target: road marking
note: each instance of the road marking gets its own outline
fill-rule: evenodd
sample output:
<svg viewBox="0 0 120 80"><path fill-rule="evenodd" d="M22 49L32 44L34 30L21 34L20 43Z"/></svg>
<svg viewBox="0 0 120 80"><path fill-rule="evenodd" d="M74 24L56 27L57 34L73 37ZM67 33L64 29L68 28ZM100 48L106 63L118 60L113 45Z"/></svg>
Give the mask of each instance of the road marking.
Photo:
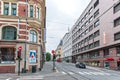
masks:
<svg viewBox="0 0 120 80"><path fill-rule="evenodd" d="M5 79L8 80L13 79L11 78L7 78L9 79Z"/></svg>
<svg viewBox="0 0 120 80"><path fill-rule="evenodd" d="M78 72L79 74L84 75L111 75L109 73L99 72Z"/></svg>
<svg viewBox="0 0 120 80"><path fill-rule="evenodd" d="M72 72L67 72L72 75L73 74L75 73Z"/></svg>
<svg viewBox="0 0 120 80"><path fill-rule="evenodd" d="M92 75L90 72L84 72L85 74Z"/></svg>
<svg viewBox="0 0 120 80"><path fill-rule="evenodd" d="M67 74L68 73L62 72L63 74Z"/></svg>
<svg viewBox="0 0 120 80"><path fill-rule="evenodd" d="M86 75L82 72L79 72L79 74Z"/></svg>
<svg viewBox="0 0 120 80"><path fill-rule="evenodd" d="M20 80L18 77L16 80Z"/></svg>

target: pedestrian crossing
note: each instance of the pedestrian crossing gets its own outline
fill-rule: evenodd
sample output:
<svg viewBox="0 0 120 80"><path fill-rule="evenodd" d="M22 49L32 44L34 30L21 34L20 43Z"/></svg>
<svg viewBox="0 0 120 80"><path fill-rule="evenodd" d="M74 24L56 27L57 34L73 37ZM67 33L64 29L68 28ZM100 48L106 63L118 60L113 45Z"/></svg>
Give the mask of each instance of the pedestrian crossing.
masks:
<svg viewBox="0 0 120 80"><path fill-rule="evenodd" d="M110 73L102 72L84 72L86 71L80 72L65 72L63 71L60 73L65 74L69 74L73 75L74 74L87 75L93 75L97 76L98 75L105 76L109 75L107 76L112 75Z"/></svg>

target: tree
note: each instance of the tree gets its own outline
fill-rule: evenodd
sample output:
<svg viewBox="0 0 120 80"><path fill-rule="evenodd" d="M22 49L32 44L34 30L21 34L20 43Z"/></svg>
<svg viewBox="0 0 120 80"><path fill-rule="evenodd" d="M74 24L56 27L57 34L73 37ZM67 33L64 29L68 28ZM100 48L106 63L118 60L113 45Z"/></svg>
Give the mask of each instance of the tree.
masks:
<svg viewBox="0 0 120 80"><path fill-rule="evenodd" d="M51 53L47 52L46 55L46 61L50 61L51 59Z"/></svg>

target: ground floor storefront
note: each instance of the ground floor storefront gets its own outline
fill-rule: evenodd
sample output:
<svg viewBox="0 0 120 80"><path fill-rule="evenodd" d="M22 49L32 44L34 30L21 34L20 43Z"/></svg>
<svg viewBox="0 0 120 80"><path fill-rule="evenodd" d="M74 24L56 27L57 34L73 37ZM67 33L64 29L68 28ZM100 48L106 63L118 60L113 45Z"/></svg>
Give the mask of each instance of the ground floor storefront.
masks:
<svg viewBox="0 0 120 80"><path fill-rule="evenodd" d="M18 71L18 65L19 67L18 60L18 53L19 49L17 48L22 47L21 53L20 68L20 72L26 71L24 72L30 71L34 70L33 69L37 71L37 70L41 70L41 64L43 63L41 63L43 59L42 58L41 54L43 54L43 53L41 45L29 43L19 42L0 42L0 73L17 73Z"/></svg>
<svg viewBox="0 0 120 80"><path fill-rule="evenodd" d="M76 62L77 61L81 62L85 62L87 65L97 67L103 67L108 69L119 70L120 70L120 45L113 45L115 46L110 47L112 46L103 48L100 49L94 50L88 52L82 53L75 55L72 56L72 62Z"/></svg>

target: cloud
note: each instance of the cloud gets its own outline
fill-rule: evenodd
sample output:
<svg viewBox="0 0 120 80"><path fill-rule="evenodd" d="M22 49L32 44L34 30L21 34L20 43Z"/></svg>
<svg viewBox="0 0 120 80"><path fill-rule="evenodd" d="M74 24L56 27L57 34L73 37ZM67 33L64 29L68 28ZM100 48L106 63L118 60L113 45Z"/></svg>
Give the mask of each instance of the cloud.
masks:
<svg viewBox="0 0 120 80"><path fill-rule="evenodd" d="M46 23L47 22L46 26L47 28L47 36L46 40L47 38L46 49L48 51L50 51L54 49L54 51L57 47L61 39L62 39L66 32L68 32L68 27L71 28L74 24L80 15L86 7L90 1L91 0L46 0L47 14L46 18L47 17L46 21L47 19Z"/></svg>

